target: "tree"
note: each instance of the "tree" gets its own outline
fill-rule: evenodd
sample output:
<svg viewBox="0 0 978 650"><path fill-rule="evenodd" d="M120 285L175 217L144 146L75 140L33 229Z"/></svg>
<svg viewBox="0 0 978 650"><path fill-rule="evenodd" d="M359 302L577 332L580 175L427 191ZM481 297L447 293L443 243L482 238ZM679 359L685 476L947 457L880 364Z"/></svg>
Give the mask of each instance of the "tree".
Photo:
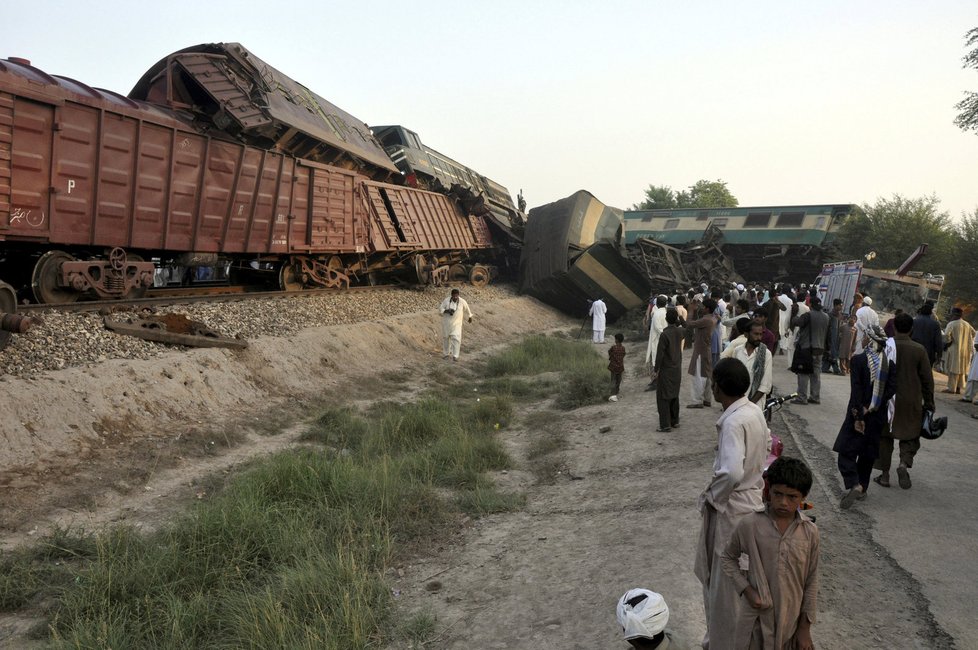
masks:
<svg viewBox="0 0 978 650"><path fill-rule="evenodd" d="M727 189L726 182L719 179L715 181L700 180L690 187L688 192L684 191L677 194L676 198L678 207L685 208L710 208L737 207L739 203L735 196Z"/></svg>
<svg viewBox="0 0 978 650"><path fill-rule="evenodd" d="M965 98L954 107L960 111L954 121L955 125L965 131L972 130L978 133L978 92L965 92ZM972 68L978 71L978 28L973 28L965 34L966 47L972 48L962 59L964 68Z"/></svg>
<svg viewBox="0 0 978 650"><path fill-rule="evenodd" d="M841 227L836 238L836 245L845 259L863 259L869 268L895 269L922 243L928 243L928 251L913 270L943 274L955 264L956 244L956 234L948 213L939 209L939 199L934 195L912 199L895 194L891 199L879 198L874 205L864 204L861 209L853 212ZM876 254L867 259L871 252Z"/></svg>
<svg viewBox="0 0 978 650"><path fill-rule="evenodd" d="M674 191L668 186L660 186L650 185L645 191L645 199L642 203L636 204L631 208L635 210L669 209L677 207Z"/></svg>
<svg viewBox="0 0 978 650"><path fill-rule="evenodd" d="M634 205L632 209L639 210L683 208L705 208L734 207L738 206L738 201L726 187L726 182L718 179L717 181L700 180L686 190L675 193L671 187L650 185L645 192L646 199L642 203Z"/></svg>
<svg viewBox="0 0 978 650"><path fill-rule="evenodd" d="M953 300L958 299L974 305L978 305L978 254L978 207L970 214L965 214L957 229L953 261L949 266L946 275L945 294Z"/></svg>

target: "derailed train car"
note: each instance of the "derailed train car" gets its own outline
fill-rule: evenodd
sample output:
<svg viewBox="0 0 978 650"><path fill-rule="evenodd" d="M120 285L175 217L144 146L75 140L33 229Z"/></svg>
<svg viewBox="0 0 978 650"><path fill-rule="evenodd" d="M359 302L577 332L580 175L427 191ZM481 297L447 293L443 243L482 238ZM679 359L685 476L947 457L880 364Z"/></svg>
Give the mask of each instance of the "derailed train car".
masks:
<svg viewBox="0 0 978 650"><path fill-rule="evenodd" d="M494 246L484 218L464 212L458 202L440 194L383 182L400 174L366 127L303 88L233 44L190 48L159 62L137 85L134 99L40 71L21 59L0 61L0 277L17 287L30 287L37 301L56 304L91 295L106 298L141 295L152 284L156 264L199 265L229 263L237 270L274 276L282 288L337 287L399 274L426 281L434 276L487 282L491 271L484 265ZM201 77L221 82L201 86Z"/></svg>
<svg viewBox="0 0 978 650"><path fill-rule="evenodd" d="M587 314L590 300L600 297L607 303L609 319L614 320L630 309L645 305L650 289L647 279L637 266L622 255L622 211L606 206L587 191L580 190L567 198L529 210L520 262L520 290L573 315Z"/></svg>
<svg viewBox="0 0 978 650"><path fill-rule="evenodd" d="M818 273L823 262L832 257L835 233L856 206L852 204L827 204L821 205L740 207L730 208L693 208L626 211L625 216L625 244L632 247L640 239L649 239L674 247L696 246L709 229L723 233L719 242L723 253L732 260L737 272L745 278L799 282L807 282Z"/></svg>

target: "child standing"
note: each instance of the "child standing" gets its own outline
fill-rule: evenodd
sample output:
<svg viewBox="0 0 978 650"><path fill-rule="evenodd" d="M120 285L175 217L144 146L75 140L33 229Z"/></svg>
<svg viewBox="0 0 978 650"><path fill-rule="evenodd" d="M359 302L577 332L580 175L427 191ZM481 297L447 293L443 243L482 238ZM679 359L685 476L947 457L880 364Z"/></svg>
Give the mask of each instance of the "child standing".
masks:
<svg viewBox="0 0 978 650"><path fill-rule="evenodd" d="M841 371L845 374L849 374L850 370L850 360L852 355L853 343L853 336L855 321L855 317L852 316L847 319L840 319L839 346L839 362Z"/></svg>
<svg viewBox="0 0 978 650"><path fill-rule="evenodd" d="M622 344L624 339L623 334L615 333L615 343L608 351L609 362L608 369L611 374L611 380L612 390L608 401L617 402L619 398L620 385L624 371L624 365L623 360L626 353L625 349Z"/></svg>
<svg viewBox="0 0 978 650"><path fill-rule="evenodd" d="M819 535L815 524L797 510L812 486L812 473L801 460L781 456L767 470L770 497L765 510L748 515L739 522L722 557L723 572L733 580L745 601L743 616L729 632L733 648L762 648L766 650L813 649L810 627L815 621L819 548ZM747 569L741 570L742 555L747 555Z"/></svg>

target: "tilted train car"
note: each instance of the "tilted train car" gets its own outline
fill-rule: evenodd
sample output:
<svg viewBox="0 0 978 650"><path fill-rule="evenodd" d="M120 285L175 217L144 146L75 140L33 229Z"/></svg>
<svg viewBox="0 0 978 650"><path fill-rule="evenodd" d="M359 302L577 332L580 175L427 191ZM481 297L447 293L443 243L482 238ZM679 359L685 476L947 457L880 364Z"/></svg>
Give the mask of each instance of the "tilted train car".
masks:
<svg viewBox="0 0 978 650"><path fill-rule="evenodd" d="M513 202L511 195L505 187L423 144L417 133L398 125L386 126L375 126L371 129L391 158L404 175L408 184L436 191L454 193L472 212L492 217L499 226L507 231L521 227L526 218Z"/></svg>
<svg viewBox="0 0 978 650"><path fill-rule="evenodd" d="M130 98L42 72L23 60L0 60L0 277L18 288L29 284L38 302L69 302L87 294L104 298L141 295L153 282L154 258L165 264L208 264L230 259L237 267L276 274L282 288L341 286L371 280L382 274L408 273L427 280L434 271L470 277L478 283L488 281L490 271L476 262L494 246L484 218L462 212L458 203L441 194L379 182L357 171L380 177L386 170L343 149L323 147L321 140L286 131L276 142L292 146L258 147L277 130L274 119L260 137L246 136L235 125L230 134L215 127L224 117L203 125L199 114ZM296 156L310 146L317 157L354 168L340 168Z"/></svg>
<svg viewBox="0 0 978 650"><path fill-rule="evenodd" d="M703 209L637 210L625 212L625 245L634 244L638 238L647 238L674 246L681 246L699 242L710 224L723 231L723 251L732 258L738 272L747 279L775 279L806 282L819 272L824 259L832 255L831 245L836 231L855 207L850 203L806 206L771 206Z"/></svg>
<svg viewBox="0 0 978 650"><path fill-rule="evenodd" d="M606 302L609 317L612 321L629 309L645 305L650 288L644 273L631 261L622 255L622 211L606 206L587 191L581 190L569 197L531 210L528 218L520 263L520 290L573 315L587 314L590 300L600 297Z"/></svg>

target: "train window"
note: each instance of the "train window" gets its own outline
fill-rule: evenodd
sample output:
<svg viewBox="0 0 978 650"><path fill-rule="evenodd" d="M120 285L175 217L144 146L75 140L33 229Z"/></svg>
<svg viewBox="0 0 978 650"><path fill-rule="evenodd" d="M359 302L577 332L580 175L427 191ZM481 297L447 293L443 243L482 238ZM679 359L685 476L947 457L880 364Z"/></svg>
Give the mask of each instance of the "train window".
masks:
<svg viewBox="0 0 978 650"><path fill-rule="evenodd" d="M665 222L664 229L676 229L679 224L679 219L669 219Z"/></svg>
<svg viewBox="0 0 978 650"><path fill-rule="evenodd" d="M652 215L647 215L649 216L643 216L641 219L642 222L651 222L652 220Z"/></svg>
<svg viewBox="0 0 978 650"><path fill-rule="evenodd" d="M420 150L422 146L418 137L414 132L407 131L407 136L408 134L410 146Z"/></svg>
<svg viewBox="0 0 978 650"><path fill-rule="evenodd" d="M718 228L726 228L728 222L728 218L717 218L712 221L712 225L716 226Z"/></svg>
<svg viewBox="0 0 978 650"><path fill-rule="evenodd" d="M708 212L706 211L699 211L696 217L697 222L698 221L703 221L707 219L708 217Z"/></svg>
<svg viewBox="0 0 978 650"><path fill-rule="evenodd" d="M393 129L382 135L381 143L384 147L397 146L404 146L405 144L401 137L400 129Z"/></svg>
<svg viewBox="0 0 978 650"><path fill-rule="evenodd" d="M745 220L744 227L767 227L770 222L771 212L765 212L763 213L749 213Z"/></svg>
<svg viewBox="0 0 978 650"><path fill-rule="evenodd" d="M780 228L794 228L801 227L804 219L804 212L785 212L780 214L775 225Z"/></svg>
<svg viewBox="0 0 978 650"><path fill-rule="evenodd" d="M817 219L815 227L817 229L822 229L825 225L826 221L826 217L824 216L819 216Z"/></svg>

